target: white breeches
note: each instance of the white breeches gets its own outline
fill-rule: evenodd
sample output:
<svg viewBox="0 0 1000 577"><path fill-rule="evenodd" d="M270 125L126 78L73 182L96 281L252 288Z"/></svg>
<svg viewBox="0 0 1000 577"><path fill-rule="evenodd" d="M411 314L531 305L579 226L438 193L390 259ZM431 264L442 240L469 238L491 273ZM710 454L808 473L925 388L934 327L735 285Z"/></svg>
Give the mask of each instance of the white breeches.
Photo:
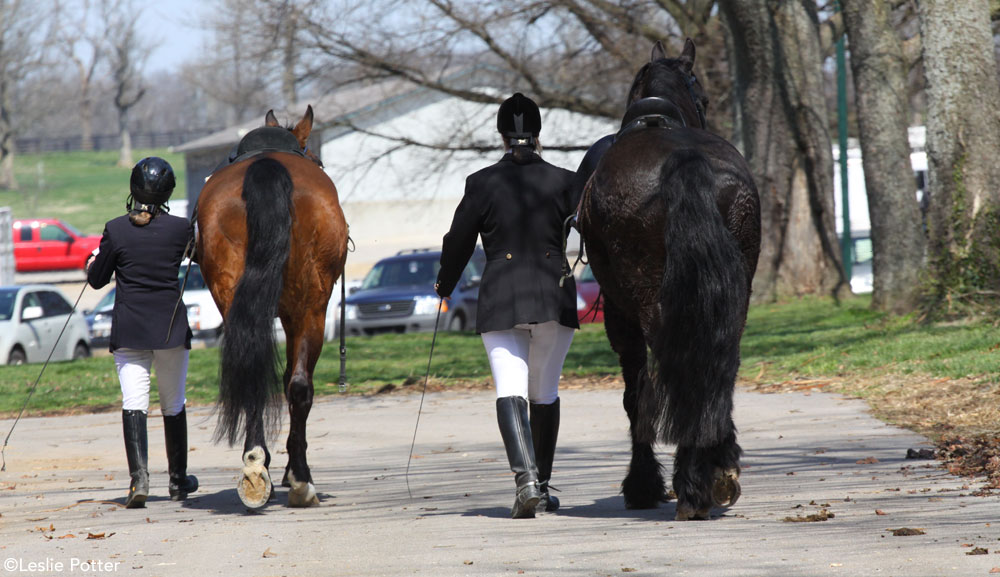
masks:
<svg viewBox="0 0 1000 577"><path fill-rule="evenodd" d="M164 416L173 416L179 414L184 408L186 400L185 389L189 352L183 345L172 349L158 350L149 350L119 349L113 352L123 396L123 409L148 412L151 368L155 365L161 411Z"/></svg>
<svg viewBox="0 0 1000 577"><path fill-rule="evenodd" d="M536 324L520 324L509 330L486 332L481 335L486 350L497 390L497 397L520 396L539 404L552 404L558 397L558 385L564 362L574 336L574 329L562 325L555 321Z"/></svg>

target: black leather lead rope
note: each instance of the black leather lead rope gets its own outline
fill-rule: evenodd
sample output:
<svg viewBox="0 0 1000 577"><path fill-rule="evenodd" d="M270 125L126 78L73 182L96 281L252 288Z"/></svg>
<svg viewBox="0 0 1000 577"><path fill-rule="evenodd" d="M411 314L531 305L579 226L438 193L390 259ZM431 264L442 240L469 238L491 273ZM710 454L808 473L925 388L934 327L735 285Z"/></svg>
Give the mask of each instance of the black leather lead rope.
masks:
<svg viewBox="0 0 1000 577"><path fill-rule="evenodd" d="M408 458L405 476L406 485L409 497L412 499L412 493L409 486L408 477L416 437L428 382L431 365L441 312L444 300L444 298L440 296L439 301L430 351L425 378L421 395L416 422Z"/></svg>

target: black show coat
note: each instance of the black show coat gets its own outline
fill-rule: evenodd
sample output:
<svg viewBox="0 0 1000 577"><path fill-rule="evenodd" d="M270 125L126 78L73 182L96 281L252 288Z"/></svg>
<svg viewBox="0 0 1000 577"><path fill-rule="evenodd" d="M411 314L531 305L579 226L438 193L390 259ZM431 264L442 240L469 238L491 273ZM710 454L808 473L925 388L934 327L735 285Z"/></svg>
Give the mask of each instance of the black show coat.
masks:
<svg viewBox="0 0 1000 577"><path fill-rule="evenodd" d="M519 164L509 152L499 162L468 176L464 196L456 210L450 230L443 239L438 294L446 296L451 294L481 235L487 261L480 286L476 328L479 333L510 329L519 324L556 321L567 327L578 328L575 281L570 277L561 288L558 283L562 272L563 221L576 209L573 187L575 173L549 164L534 154Z"/></svg>
<svg viewBox="0 0 1000 577"><path fill-rule="evenodd" d="M114 272L117 284L109 347L112 352L120 348L143 350L171 349L180 346L190 349L191 335L184 304L177 305L181 295L178 279L178 273L184 250L191 233L191 226L187 219L159 212L146 226L133 226L127 215L116 218L106 223L100 245L100 249L88 272L88 283L97 290L109 283ZM177 310L168 342L167 335L175 305Z"/></svg>

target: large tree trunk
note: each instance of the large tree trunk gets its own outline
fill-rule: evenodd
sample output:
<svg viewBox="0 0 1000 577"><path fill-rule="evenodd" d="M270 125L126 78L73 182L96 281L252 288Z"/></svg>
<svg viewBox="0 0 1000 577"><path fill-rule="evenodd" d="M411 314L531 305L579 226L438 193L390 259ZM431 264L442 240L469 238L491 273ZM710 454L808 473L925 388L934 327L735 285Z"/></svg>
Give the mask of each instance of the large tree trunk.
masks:
<svg viewBox="0 0 1000 577"><path fill-rule="evenodd" d="M890 3L865 0L841 0L849 44L866 187L871 226L874 284L872 299L872 308L904 314L915 309L920 300L919 279L923 266L926 243L917 200L908 139L907 63L901 42L892 25Z"/></svg>
<svg viewBox="0 0 1000 577"><path fill-rule="evenodd" d="M927 133L929 208L928 212L930 289L925 305L931 311L962 312L962 305L989 299L996 301L1000 282L1000 165L996 158L1000 145L1000 99L988 3L976 0L920 0L919 7L928 102Z"/></svg>
<svg viewBox="0 0 1000 577"><path fill-rule="evenodd" d="M730 59L735 71L734 93L742 132L734 140L742 143L761 196L762 218L762 240L761 255L753 288L755 301L770 301L780 297L810 294L838 294L847 287L840 264L834 225L832 174L832 148L826 128L821 75L821 57L816 26L801 3L777 3L772 6L754 0L720 0L720 8L732 35Z"/></svg>

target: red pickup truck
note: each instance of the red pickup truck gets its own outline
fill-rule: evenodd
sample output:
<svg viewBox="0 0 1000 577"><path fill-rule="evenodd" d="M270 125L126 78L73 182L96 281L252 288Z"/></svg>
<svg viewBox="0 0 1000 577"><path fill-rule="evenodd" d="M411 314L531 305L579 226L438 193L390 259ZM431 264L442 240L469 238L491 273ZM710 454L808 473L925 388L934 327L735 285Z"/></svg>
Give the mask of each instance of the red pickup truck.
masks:
<svg viewBox="0 0 1000 577"><path fill-rule="evenodd" d="M84 235L68 224L56 219L18 219L13 222L13 232L15 267L17 272L75 269L83 269L87 258L99 245L101 236Z"/></svg>

